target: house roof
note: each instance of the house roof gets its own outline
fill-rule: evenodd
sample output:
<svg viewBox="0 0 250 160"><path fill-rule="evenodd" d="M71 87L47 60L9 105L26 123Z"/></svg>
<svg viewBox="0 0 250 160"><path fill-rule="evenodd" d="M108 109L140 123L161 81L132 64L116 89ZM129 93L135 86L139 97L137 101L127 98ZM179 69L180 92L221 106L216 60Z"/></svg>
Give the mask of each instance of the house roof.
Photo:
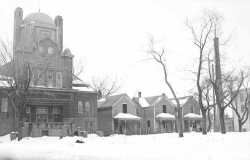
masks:
<svg viewBox="0 0 250 160"><path fill-rule="evenodd" d="M142 108L150 107L150 105L147 100L143 97L137 97L133 98L133 100L134 101L139 104Z"/></svg>
<svg viewBox="0 0 250 160"><path fill-rule="evenodd" d="M179 102L182 108L183 105L184 106L189 99L193 98L193 96L186 96L184 97L179 97L178 100L179 98ZM177 105L175 99L173 98L168 99L172 101L171 102L175 104L176 105Z"/></svg>
<svg viewBox="0 0 250 160"><path fill-rule="evenodd" d="M118 101L121 97L126 96L128 95L124 93L123 94L113 95L114 96L109 96L98 101L98 108L101 108L112 107L114 103Z"/></svg>
<svg viewBox="0 0 250 160"><path fill-rule="evenodd" d="M172 106L176 106L176 103L174 98L169 98L164 94L160 94L162 95L154 96L146 97L142 98L144 97L138 98L140 97L134 97L133 100L137 103L143 108L152 106L158 103L164 98L166 98L164 99L170 103L168 104L174 105ZM180 97L178 98L181 106L182 107L184 106L185 108L185 104L191 99L192 99L196 100L192 97L194 96L186 96L184 97Z"/></svg>

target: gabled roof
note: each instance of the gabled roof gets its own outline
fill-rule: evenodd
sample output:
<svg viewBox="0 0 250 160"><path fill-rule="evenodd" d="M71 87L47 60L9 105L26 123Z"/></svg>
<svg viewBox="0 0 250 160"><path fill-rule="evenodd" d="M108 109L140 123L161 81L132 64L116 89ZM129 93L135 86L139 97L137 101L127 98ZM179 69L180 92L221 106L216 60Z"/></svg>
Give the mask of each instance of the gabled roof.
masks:
<svg viewBox="0 0 250 160"><path fill-rule="evenodd" d="M145 98L149 104L153 104L161 95L160 96L156 96L146 97Z"/></svg>
<svg viewBox="0 0 250 160"><path fill-rule="evenodd" d="M186 104L188 100L193 99L193 96L187 96L183 97L179 97L178 100L179 98L179 102L181 106L181 107L185 105ZM170 98L169 100L173 103L174 103L175 106L176 104L176 102L174 98Z"/></svg>
<svg viewBox="0 0 250 160"><path fill-rule="evenodd" d="M170 102L169 99L165 94L162 94L157 96L145 97L145 98L147 101L151 106L155 105L161 101L163 99L165 99L168 103L172 104L171 100Z"/></svg>
<svg viewBox="0 0 250 160"><path fill-rule="evenodd" d="M107 97L98 101L98 108L103 108L112 107L114 103L118 101L121 97L126 96L128 95L124 93L122 94L121 94L110 96Z"/></svg>
<svg viewBox="0 0 250 160"><path fill-rule="evenodd" d="M150 107L150 105L147 100L143 97L135 97L134 96L133 101L138 104L143 108Z"/></svg>

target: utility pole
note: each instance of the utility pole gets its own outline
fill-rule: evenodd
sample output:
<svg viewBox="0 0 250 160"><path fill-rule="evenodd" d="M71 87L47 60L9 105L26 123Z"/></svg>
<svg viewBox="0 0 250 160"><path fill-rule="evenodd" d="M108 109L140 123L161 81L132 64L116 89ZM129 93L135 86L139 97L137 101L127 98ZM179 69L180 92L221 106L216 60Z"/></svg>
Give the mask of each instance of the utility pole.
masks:
<svg viewBox="0 0 250 160"><path fill-rule="evenodd" d="M214 117L213 122L214 122L213 125L213 130L214 132L218 131L217 127L218 129L217 125L218 127L217 122L217 117L216 119L217 113L217 107L215 97L215 91L213 88L213 102L214 106L213 110L214 114L213 112L213 119ZM215 77L214 68L214 64L212 64L212 81L214 81Z"/></svg>
<svg viewBox="0 0 250 160"><path fill-rule="evenodd" d="M214 44L215 57L214 55L215 61L215 76L216 74L215 80L216 88L215 86L216 91L215 92L216 98L217 110L218 108L217 117L217 122L219 119L220 123L221 124L219 125L218 125L218 129L220 125L220 130L221 130L222 134L223 133L227 132L225 131L224 114L223 98L222 81L221 66L220 62L219 45L219 38L218 38L215 33ZM218 123L218 122L216 123L217 125Z"/></svg>

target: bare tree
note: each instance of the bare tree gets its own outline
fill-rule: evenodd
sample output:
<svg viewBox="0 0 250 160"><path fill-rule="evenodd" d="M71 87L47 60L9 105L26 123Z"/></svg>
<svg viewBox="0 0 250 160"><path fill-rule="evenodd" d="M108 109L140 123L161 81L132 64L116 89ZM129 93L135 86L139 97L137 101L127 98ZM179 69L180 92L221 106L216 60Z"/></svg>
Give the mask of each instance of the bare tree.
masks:
<svg viewBox="0 0 250 160"><path fill-rule="evenodd" d="M40 76L34 77L35 71L35 69L33 69L32 64L28 62L24 63L17 63L17 62L14 57L13 53L13 49L12 45L9 45L12 43L7 43L2 40L0 42L0 60L1 64L0 69L1 79L2 81L6 81L8 84L8 89L6 90L2 89L1 91L4 95L8 97L9 101L10 101L13 112L13 129L18 132L18 139L22 138L21 132L22 134L22 127L24 123L25 114L25 110L27 98L29 94L29 91L31 87L31 81L35 86L38 81L40 77L42 74L46 74L47 69L48 69L49 64L48 60L44 65L44 66L42 70L39 74L41 75Z"/></svg>
<svg viewBox="0 0 250 160"><path fill-rule="evenodd" d="M119 80L115 79L111 80L108 76L104 77L103 79L94 77L92 80L91 84L91 88L95 90L98 94L98 99L104 98L108 96L112 95L116 93L120 90L121 86L118 81Z"/></svg>
<svg viewBox="0 0 250 160"><path fill-rule="evenodd" d="M205 60L205 55L208 50L207 49L209 41L209 39L211 35L213 27L213 20L210 18L212 17L203 17L202 20L201 26L200 26L197 28L194 27L194 25L189 23L187 19L186 25L190 30L192 34L193 38L193 43L198 49L199 56L197 72L196 79L196 85L198 93L198 100L201 112L202 112L202 134L207 134L207 128L206 130L207 123L206 125L207 116L206 118L207 112L207 108L203 103L201 82L202 80L201 76L202 74L203 64Z"/></svg>
<svg viewBox="0 0 250 160"><path fill-rule="evenodd" d="M79 60L73 63L73 75L77 76L78 77L84 72L84 68L83 64L81 60Z"/></svg>
<svg viewBox="0 0 250 160"><path fill-rule="evenodd" d="M202 95L203 107L203 111L204 109L206 113L206 117L208 121L208 126L206 123L206 132L209 132L211 128L212 124L211 117L210 113L212 109L213 109L215 105L213 101L213 98L212 93L213 89L211 84L210 82L210 78L209 80L208 78L203 81L202 81L201 85Z"/></svg>
<svg viewBox="0 0 250 160"><path fill-rule="evenodd" d="M9 86L9 90L0 90L9 98L12 108L13 106L13 116L14 122L13 127L15 131L19 131L19 140L21 137L21 125L22 127L24 109L26 96L27 96L29 87L32 75L31 77L31 67L29 63L21 66L17 66L14 60L11 46L7 43L5 43L2 39L1 42L0 50L1 68L2 79L0 79L8 82Z"/></svg>
<svg viewBox="0 0 250 160"><path fill-rule="evenodd" d="M236 100L235 100L231 103L230 103L229 107L233 110L237 117L238 121L238 129L240 133L242 131L242 127L246 122L248 120L249 114L249 110L248 106L249 106L250 99L248 91L248 87L244 86L244 89L241 90L241 94L240 92L237 94L233 89L236 82L236 86L238 84L242 82L237 82L242 79L237 78L231 78L231 80L228 86L228 90L230 94L229 97L233 97L233 96L237 95L242 94L244 96L242 96L244 100L243 99L243 104L240 103ZM246 80L246 77L243 79Z"/></svg>
<svg viewBox="0 0 250 160"><path fill-rule="evenodd" d="M149 39L149 44L147 52L152 57L155 62L159 64L162 68L163 73L164 75L164 79L165 83L170 90L172 95L173 96L177 106L176 108L177 116L177 125L178 129L179 137L183 137L183 128L182 119L183 119L182 115L182 111L179 100L177 97L176 93L172 86L172 85L169 80L168 77L167 67L166 62L166 52L164 48L161 48L158 52L155 47L155 41L152 35Z"/></svg>

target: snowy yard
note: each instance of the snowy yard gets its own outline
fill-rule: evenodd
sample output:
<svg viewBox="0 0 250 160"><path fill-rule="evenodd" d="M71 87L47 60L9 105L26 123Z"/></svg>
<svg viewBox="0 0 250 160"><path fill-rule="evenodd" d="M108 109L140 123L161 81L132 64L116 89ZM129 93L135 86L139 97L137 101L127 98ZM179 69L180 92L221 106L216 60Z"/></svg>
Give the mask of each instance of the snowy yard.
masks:
<svg viewBox="0 0 250 160"><path fill-rule="evenodd" d="M41 160L117 160L161 160L237 160L250 160L250 132L246 132L244 133L227 133L226 135L222 135L219 133L210 133L206 136L204 136L199 133L187 133L183 135L186 137L179 139L176 133L158 134L154 135L132 136L115 135L110 137L98 137L95 135L91 135L87 138L71 137L66 137L62 139L54 137L26 138L19 142L15 141L10 142L8 136L0 137L0 159L34 160L36 159ZM74 143L78 139L85 140L85 143Z"/></svg>

